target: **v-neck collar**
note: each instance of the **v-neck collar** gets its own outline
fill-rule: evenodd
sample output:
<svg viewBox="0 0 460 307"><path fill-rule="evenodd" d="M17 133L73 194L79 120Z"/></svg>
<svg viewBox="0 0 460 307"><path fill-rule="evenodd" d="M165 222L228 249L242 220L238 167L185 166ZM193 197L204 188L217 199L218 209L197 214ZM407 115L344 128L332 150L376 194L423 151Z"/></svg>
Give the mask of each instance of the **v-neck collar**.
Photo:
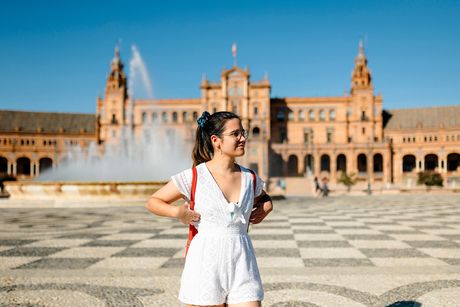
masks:
<svg viewBox="0 0 460 307"><path fill-rule="evenodd" d="M220 187L212 174L206 164L206 162L203 163L203 164L206 171L211 178L213 182L214 183L221 194L223 199L226 203L226 204L230 204L234 203L228 201ZM241 204L244 192L244 180L245 178L243 168L239 165L235 163L239 168L240 169L241 177L241 183L238 201L237 203Z"/></svg>

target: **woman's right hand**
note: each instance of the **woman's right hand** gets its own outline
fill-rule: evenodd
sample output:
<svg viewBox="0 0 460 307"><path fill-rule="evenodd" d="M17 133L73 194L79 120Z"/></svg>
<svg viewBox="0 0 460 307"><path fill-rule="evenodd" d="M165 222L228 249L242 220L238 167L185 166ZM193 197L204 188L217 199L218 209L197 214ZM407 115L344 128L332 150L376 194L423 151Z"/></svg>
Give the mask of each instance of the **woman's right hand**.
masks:
<svg viewBox="0 0 460 307"><path fill-rule="evenodd" d="M184 205L179 206L178 215L177 217L180 222L187 225L192 225L200 220L200 214L189 208L189 206L190 206L188 202L185 202Z"/></svg>

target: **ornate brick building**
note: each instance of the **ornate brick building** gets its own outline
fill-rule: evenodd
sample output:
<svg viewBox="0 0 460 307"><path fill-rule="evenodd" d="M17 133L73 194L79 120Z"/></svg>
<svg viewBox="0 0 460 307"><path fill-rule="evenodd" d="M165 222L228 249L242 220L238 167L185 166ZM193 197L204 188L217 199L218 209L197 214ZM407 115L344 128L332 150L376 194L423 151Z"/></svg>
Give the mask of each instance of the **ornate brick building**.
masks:
<svg viewBox="0 0 460 307"><path fill-rule="evenodd" d="M128 97L127 80L119 54L116 50L107 81L104 98L97 98L97 113L93 115L0 111L0 172L26 177L34 177L44 168L58 165L66 149L77 144L84 148L91 142L97 142L102 151L106 146L119 146L126 130L133 131L136 138L149 138L151 131L178 138L191 149L193 143L197 117L205 110L212 112L227 110L240 114L245 128L250 132L246 154L241 163L257 170L260 175L271 181L281 177L286 178L289 184L306 177L328 177L334 185L340 172L355 173L363 184L383 185L391 183L410 184L415 178L416 172L423 170L438 170L449 182L460 178L460 106L388 110L383 110L381 94L375 95L373 86L372 76L361 44L352 74L350 93L344 96L330 97L298 97L270 98L271 84L267 77L260 81L251 81L249 71L235 66L222 72L219 82L213 82L203 79L200 86L202 98L186 99L133 100Z"/></svg>

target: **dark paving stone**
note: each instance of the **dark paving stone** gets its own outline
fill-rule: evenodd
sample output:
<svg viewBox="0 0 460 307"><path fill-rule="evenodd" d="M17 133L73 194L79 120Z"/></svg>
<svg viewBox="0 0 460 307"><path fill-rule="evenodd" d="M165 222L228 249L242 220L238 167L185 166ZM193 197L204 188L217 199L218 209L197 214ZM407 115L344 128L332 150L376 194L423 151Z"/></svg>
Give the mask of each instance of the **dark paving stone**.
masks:
<svg viewBox="0 0 460 307"><path fill-rule="evenodd" d="M184 234L159 234L155 235L154 239L182 239L187 240L188 238L188 229L184 229Z"/></svg>
<svg viewBox="0 0 460 307"><path fill-rule="evenodd" d="M264 234L255 234L251 235L250 231L249 234L252 240L294 240L294 236L293 235L285 234L280 235Z"/></svg>
<svg viewBox="0 0 460 307"><path fill-rule="evenodd" d="M261 257L297 257L295 258L301 257L299 250L296 248L255 248L255 252L256 256Z"/></svg>
<svg viewBox="0 0 460 307"><path fill-rule="evenodd" d="M44 247L17 247L15 248L3 251L0 252L0 256L3 257L44 257L56 253L65 249L66 248Z"/></svg>
<svg viewBox="0 0 460 307"><path fill-rule="evenodd" d="M291 225L296 226L327 226L327 224L323 222L291 222Z"/></svg>
<svg viewBox="0 0 460 307"><path fill-rule="evenodd" d="M43 258L36 261L22 265L15 269L85 269L91 265L105 258Z"/></svg>
<svg viewBox="0 0 460 307"><path fill-rule="evenodd" d="M455 229L451 227L447 227L439 225L413 225L409 227L411 227L415 229L421 229L419 230L428 229L439 229L450 230Z"/></svg>
<svg viewBox="0 0 460 307"><path fill-rule="evenodd" d="M129 287L118 287L102 286L94 284L80 284L76 282L71 284L67 283L51 283L29 284L16 284L8 286L0 287L0 293L3 292L10 293L14 296L14 291L33 291L37 293L41 293L41 290L54 290L63 291L61 290L84 293L88 296L97 298L100 301L104 302L104 306L112 307L117 306L144 307L144 305L138 297L150 296L166 292L162 289L153 288L150 284L148 289L135 288ZM13 305L16 306L39 307L36 305L27 304L25 305Z"/></svg>
<svg viewBox="0 0 460 307"><path fill-rule="evenodd" d="M170 257L174 256L177 252L181 250L182 249L172 248L127 248L111 256L114 257Z"/></svg>
<svg viewBox="0 0 460 307"><path fill-rule="evenodd" d="M340 241L336 240L336 241L329 240L326 240L322 241L297 241L298 246L301 247L351 247L351 245L347 242L349 241Z"/></svg>
<svg viewBox="0 0 460 307"><path fill-rule="evenodd" d="M460 248L460 244L453 241L446 240L443 240L439 241L404 241L405 243L410 245L411 247L420 248Z"/></svg>
<svg viewBox="0 0 460 307"><path fill-rule="evenodd" d="M333 227L335 229L363 229L367 230L371 228L366 226L361 226L345 225L333 225L335 226L330 226Z"/></svg>
<svg viewBox="0 0 460 307"><path fill-rule="evenodd" d="M96 239L100 237L104 236L107 234L102 234L86 233L82 233L80 234L69 234L60 236L57 238L64 239Z"/></svg>
<svg viewBox="0 0 460 307"><path fill-rule="evenodd" d="M351 258L333 258L329 259L319 258L317 259L303 259L305 267L329 267L360 266L374 266L374 265L369 259Z"/></svg>
<svg viewBox="0 0 460 307"><path fill-rule="evenodd" d="M32 243L37 241L39 240L31 240L13 239L0 239L0 246L19 246Z"/></svg>
<svg viewBox="0 0 460 307"><path fill-rule="evenodd" d="M416 249L405 248L401 249L392 249L386 248L376 249L358 248L362 253L368 257L373 258L414 258L412 257L421 258L430 257L430 256Z"/></svg>
<svg viewBox="0 0 460 307"><path fill-rule="evenodd" d="M293 232L297 234L335 234L336 232L332 229L293 229Z"/></svg>
<svg viewBox="0 0 460 307"><path fill-rule="evenodd" d="M443 235L445 234L441 234L437 236L441 237L451 240L460 240L460 234L451 234Z"/></svg>
<svg viewBox="0 0 460 307"><path fill-rule="evenodd" d="M460 258L438 258L441 260L449 264L450 265L460 265Z"/></svg>
<svg viewBox="0 0 460 307"><path fill-rule="evenodd" d="M371 222L367 221L363 221L361 222L367 225L375 226L382 225L398 225L394 222L386 221L374 221L376 222L370 221Z"/></svg>
<svg viewBox="0 0 460 307"><path fill-rule="evenodd" d="M381 232L387 234L424 234L423 232L416 230L400 230L397 229L393 230L378 230Z"/></svg>
<svg viewBox="0 0 460 307"><path fill-rule="evenodd" d="M350 235L344 234L343 237L348 240L394 240L394 238L384 234L348 234Z"/></svg>
<svg viewBox="0 0 460 307"><path fill-rule="evenodd" d="M182 258L172 258L168 259L161 267L162 268L183 268L184 266L184 259Z"/></svg>
<svg viewBox="0 0 460 307"><path fill-rule="evenodd" d="M256 227L258 229L270 229L272 230L273 228L280 229L289 229L292 227L288 225L277 226L279 225L275 226L269 226L261 224L257 225L251 225L251 227Z"/></svg>
<svg viewBox="0 0 460 307"><path fill-rule="evenodd" d="M95 241L88 242L80 246L83 246L88 247L93 246L112 247L120 247L129 246L137 242L141 241L142 240L93 240Z"/></svg>
<svg viewBox="0 0 460 307"><path fill-rule="evenodd" d="M150 228L146 229L125 229L119 232L120 233L143 233L150 234L154 235L163 230L164 229L159 229Z"/></svg>

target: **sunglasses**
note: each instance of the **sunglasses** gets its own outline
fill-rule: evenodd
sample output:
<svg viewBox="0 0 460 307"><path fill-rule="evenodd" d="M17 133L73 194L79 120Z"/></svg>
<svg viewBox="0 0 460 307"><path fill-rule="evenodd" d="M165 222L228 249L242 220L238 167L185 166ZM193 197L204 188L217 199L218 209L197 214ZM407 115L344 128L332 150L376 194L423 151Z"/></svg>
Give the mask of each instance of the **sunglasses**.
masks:
<svg viewBox="0 0 460 307"><path fill-rule="evenodd" d="M239 130L236 130L230 133L226 134L221 134L223 135L232 136L239 140L243 137L246 139L248 138L248 134L247 130L243 129Z"/></svg>

